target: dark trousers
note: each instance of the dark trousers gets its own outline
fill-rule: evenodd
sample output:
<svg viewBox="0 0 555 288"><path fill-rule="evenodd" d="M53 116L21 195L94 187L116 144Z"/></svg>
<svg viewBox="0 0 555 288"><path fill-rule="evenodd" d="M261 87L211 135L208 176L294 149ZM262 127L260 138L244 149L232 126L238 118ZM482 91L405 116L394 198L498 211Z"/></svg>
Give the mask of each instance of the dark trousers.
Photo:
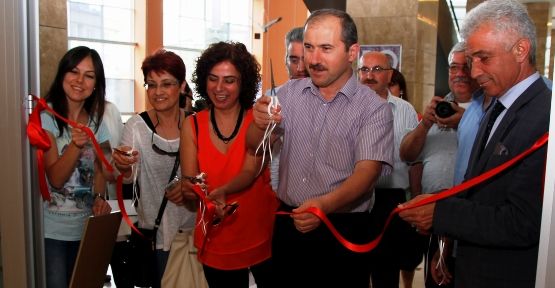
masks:
<svg viewBox="0 0 555 288"><path fill-rule="evenodd" d="M46 287L51 288L63 288L69 286L77 256L80 244L80 241L65 241L45 238L45 260L46 280L47 284Z"/></svg>
<svg viewBox="0 0 555 288"><path fill-rule="evenodd" d="M323 223L316 229L307 233L300 233L293 224L292 218L288 216L277 215L274 229L272 258L274 278L274 287L336 287L369 288L370 269L372 253L358 253L350 251L341 245ZM329 219L346 239L355 243L360 244L369 242L377 233L371 228L370 213L362 212L360 213L337 213L328 215ZM293 207L282 206L280 210L290 211Z"/></svg>
<svg viewBox="0 0 555 288"><path fill-rule="evenodd" d="M116 287L121 288L133 288L133 272L129 263L129 254L131 253L130 246L128 241L119 241L121 242L116 242L112 254L111 262L110 262L112 273Z"/></svg>
<svg viewBox="0 0 555 288"><path fill-rule="evenodd" d="M207 281L210 288L249 288L249 270L252 273L258 288L262 288L271 287L271 276L272 271L271 260L266 260L264 262L254 265L249 268L234 270L222 270L203 265L204 273Z"/></svg>
<svg viewBox="0 0 555 288"><path fill-rule="evenodd" d="M431 270L436 268L431 266L431 261L434 255L439 248L438 241L438 235L430 235L431 239L429 242L429 247L428 252L426 256L426 262L425 264L427 268L426 270L427 272L425 284L425 288L450 288L454 287L455 279L455 259L452 254L445 255L445 261L449 271L453 277L450 283L446 284L438 285L433 279L431 275Z"/></svg>
<svg viewBox="0 0 555 288"><path fill-rule="evenodd" d="M395 216L392 220L384 233L382 240L375 250L376 257L372 271L372 284L373 288L386 288L399 287L399 274L401 269L411 271L415 269L422 260L427 237L420 235L406 222ZM375 191L375 203L371 213L375 226L382 230L389 215L397 206L397 205L406 201L405 189L387 188L389 189L377 188Z"/></svg>

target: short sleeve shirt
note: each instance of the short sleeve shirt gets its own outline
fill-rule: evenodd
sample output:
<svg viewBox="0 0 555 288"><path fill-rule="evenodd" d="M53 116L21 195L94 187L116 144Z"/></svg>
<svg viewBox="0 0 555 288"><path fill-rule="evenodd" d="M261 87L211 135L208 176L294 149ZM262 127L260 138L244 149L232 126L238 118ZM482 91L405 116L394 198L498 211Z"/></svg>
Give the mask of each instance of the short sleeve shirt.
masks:
<svg viewBox="0 0 555 288"><path fill-rule="evenodd" d="M49 185L49 190L51 198L51 202L44 202L44 221L45 237L57 240L70 241L77 241L81 239L84 224L86 219L92 214L93 196L92 190L94 178L94 168L95 152L92 145L85 145L77 162L74 171L68 180L61 189L57 189ZM59 129L54 116L44 111L41 115L42 127L51 133L55 137L58 150L58 155L61 156L71 142L71 131L67 127L62 136L59 136ZM102 143L109 140L109 133L103 121L95 133L95 137L98 143ZM96 127L96 123L90 118L88 126L94 133Z"/></svg>
<svg viewBox="0 0 555 288"><path fill-rule="evenodd" d="M283 146L281 151L278 196L285 203L292 206L299 206L308 199L325 195L339 186L352 174L356 163L363 160L370 160L383 162L382 175L390 173L393 160L393 119L391 110L386 101L382 99L369 88L359 83L354 74L331 101L326 101L310 78L291 80L281 87L278 93L278 97L281 104L283 120L281 126L284 131ZM351 212L368 211L371 195L370 190L367 195L347 209Z"/></svg>

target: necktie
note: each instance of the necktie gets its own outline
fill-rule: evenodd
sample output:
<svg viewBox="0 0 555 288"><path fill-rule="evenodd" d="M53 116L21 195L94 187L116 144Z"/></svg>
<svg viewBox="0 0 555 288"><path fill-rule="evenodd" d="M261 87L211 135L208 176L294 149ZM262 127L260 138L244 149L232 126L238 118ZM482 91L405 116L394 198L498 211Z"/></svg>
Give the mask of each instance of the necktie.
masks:
<svg viewBox="0 0 555 288"><path fill-rule="evenodd" d="M480 152L481 150L482 152L485 147L492 129L496 120L500 114L505 108L501 102L497 100L489 116L485 131L484 137L482 142L482 146Z"/></svg>

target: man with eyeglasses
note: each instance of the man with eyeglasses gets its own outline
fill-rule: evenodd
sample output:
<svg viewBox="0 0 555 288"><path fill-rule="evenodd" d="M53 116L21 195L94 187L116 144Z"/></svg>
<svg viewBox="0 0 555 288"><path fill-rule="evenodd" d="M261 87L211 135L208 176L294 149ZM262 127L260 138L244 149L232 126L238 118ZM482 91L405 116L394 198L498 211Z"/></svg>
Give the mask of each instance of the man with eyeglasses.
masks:
<svg viewBox="0 0 555 288"><path fill-rule="evenodd" d="M417 169L422 166L409 166L399 158L400 143L404 135L418 125L417 113L411 104L404 100L391 94L389 90L389 85L393 72L390 65L389 59L386 54L374 51L363 53L359 60L358 76L360 82L375 91L378 96L387 101L393 113L394 125L393 129L394 139L394 162L392 174L380 177L374 189L375 203L371 209L371 213L377 223L385 223L389 214L398 204L407 201L407 194L412 194L409 189L418 187L410 187L409 178L409 170L418 173ZM376 288L387 287L399 287L399 273L401 266L406 270L405 265L400 265L410 261L400 261L409 258L414 259L412 251L416 243L411 243L406 240L410 237L409 233L415 233L406 222L394 219L388 228L388 233L383 237L381 246L375 251L376 259L375 264L372 270L372 287ZM414 266L410 269L414 270L422 258L422 251L418 249L417 254Z"/></svg>
<svg viewBox="0 0 555 288"><path fill-rule="evenodd" d="M455 287L535 287L538 257L543 191L543 180L547 147L544 146L496 176L454 197L401 212L400 217L424 231L432 231L457 239L457 264L454 273ZM474 143L464 180L473 178L509 160L529 148L548 131L551 101L551 92L540 77L535 67L536 32L535 27L524 6L516 0L491 0L481 3L468 13L461 29L461 36L466 42L466 57L471 65L470 69L472 77L476 79L485 94L493 98L493 103L484 116ZM421 200L426 196L420 196L417 200Z"/></svg>

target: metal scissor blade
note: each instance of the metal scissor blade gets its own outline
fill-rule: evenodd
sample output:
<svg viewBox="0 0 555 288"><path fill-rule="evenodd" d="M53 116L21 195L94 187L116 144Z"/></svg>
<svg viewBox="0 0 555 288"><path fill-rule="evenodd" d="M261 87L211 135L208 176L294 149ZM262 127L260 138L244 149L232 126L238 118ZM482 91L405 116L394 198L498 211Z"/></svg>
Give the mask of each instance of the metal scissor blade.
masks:
<svg viewBox="0 0 555 288"><path fill-rule="evenodd" d="M275 92L276 87L274 77L272 61L270 58L270 65L271 81L271 92L270 90L271 95L269 96L275 96L276 94L276 90Z"/></svg>

